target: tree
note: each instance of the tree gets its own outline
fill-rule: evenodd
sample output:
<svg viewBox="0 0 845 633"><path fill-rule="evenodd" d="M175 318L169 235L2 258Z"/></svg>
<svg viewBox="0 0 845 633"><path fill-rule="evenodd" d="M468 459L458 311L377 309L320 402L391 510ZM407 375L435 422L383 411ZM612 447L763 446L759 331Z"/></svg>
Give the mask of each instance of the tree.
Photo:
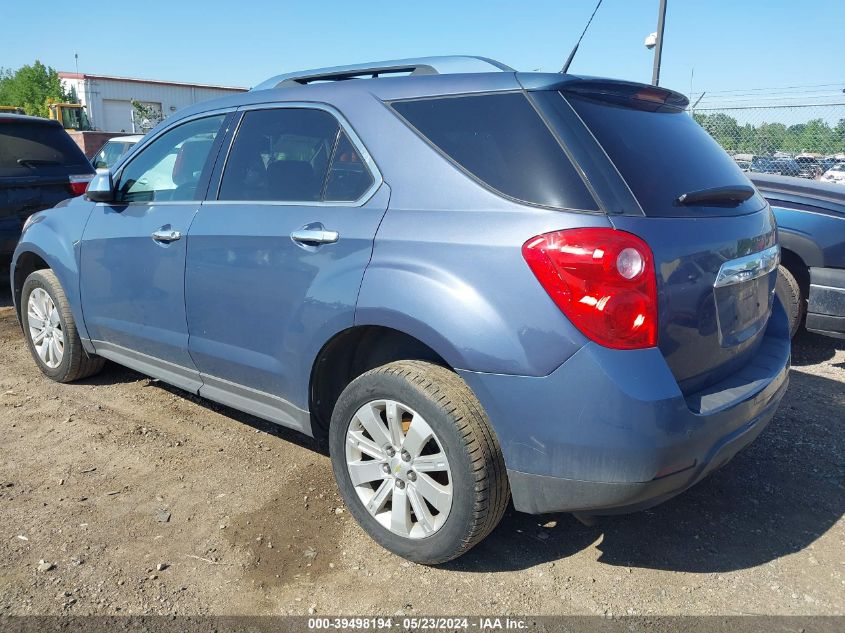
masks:
<svg viewBox="0 0 845 633"><path fill-rule="evenodd" d="M133 111L133 119L136 132L146 133L158 124L163 119L160 107L156 107L152 104L144 103L137 100L131 100Z"/></svg>
<svg viewBox="0 0 845 633"><path fill-rule="evenodd" d="M815 119L808 121L799 138L800 151L818 152L827 150L834 145L833 136L833 131L829 125L822 119Z"/></svg>
<svg viewBox="0 0 845 633"><path fill-rule="evenodd" d="M836 145L836 150L841 152L845 152L845 118L839 120L836 126L833 131L833 133Z"/></svg>
<svg viewBox="0 0 845 633"><path fill-rule="evenodd" d="M755 129L754 148L754 153L761 154L770 154L780 150L784 143L787 134L787 130L785 125L781 123L762 123Z"/></svg>
<svg viewBox="0 0 845 633"><path fill-rule="evenodd" d="M69 96L62 87L57 71L37 60L31 65L26 65L13 72L9 69L0 69L0 105L6 105L23 107L27 114L45 117L49 116L49 103L67 101Z"/></svg>

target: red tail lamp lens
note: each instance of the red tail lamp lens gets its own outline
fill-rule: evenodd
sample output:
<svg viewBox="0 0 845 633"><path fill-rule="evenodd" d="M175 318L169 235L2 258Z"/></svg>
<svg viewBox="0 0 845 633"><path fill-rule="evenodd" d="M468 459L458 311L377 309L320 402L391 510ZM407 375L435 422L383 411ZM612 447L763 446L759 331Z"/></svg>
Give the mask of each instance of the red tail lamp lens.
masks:
<svg viewBox="0 0 845 633"><path fill-rule="evenodd" d="M651 347L657 345L657 301L656 276L652 252L645 242L633 234L608 228L587 228L551 232L531 238L522 247L523 256L540 283L559 308L584 335L603 346L616 349L635 349Z"/></svg>
<svg viewBox="0 0 845 633"><path fill-rule="evenodd" d="M89 175L71 175L69 178L69 187L72 194L76 196L84 194L90 181L91 181L93 176Z"/></svg>

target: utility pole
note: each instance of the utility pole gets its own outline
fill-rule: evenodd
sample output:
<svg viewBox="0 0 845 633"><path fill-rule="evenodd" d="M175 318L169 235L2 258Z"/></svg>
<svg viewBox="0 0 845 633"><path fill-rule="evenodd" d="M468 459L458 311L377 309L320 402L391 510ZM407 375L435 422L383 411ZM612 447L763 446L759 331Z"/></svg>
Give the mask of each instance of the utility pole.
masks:
<svg viewBox="0 0 845 633"><path fill-rule="evenodd" d="M652 85L659 86L660 70L663 41L666 8L667 0L660 0L659 12L655 46L654 61L652 81Z"/></svg>

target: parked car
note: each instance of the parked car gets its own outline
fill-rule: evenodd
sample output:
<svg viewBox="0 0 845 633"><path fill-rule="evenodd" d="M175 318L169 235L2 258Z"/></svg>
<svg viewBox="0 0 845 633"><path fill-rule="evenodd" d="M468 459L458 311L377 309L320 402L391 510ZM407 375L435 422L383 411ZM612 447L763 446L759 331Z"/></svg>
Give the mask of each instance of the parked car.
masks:
<svg viewBox="0 0 845 633"><path fill-rule="evenodd" d="M809 178L813 177L814 169L810 166L803 166L795 158L775 158L774 163L778 174L786 176L791 176Z"/></svg>
<svg viewBox="0 0 845 633"><path fill-rule="evenodd" d="M834 163L822 176L821 181L823 182L842 185L845 184L845 163Z"/></svg>
<svg viewBox="0 0 845 633"><path fill-rule="evenodd" d="M143 138L143 135L129 135L127 136L119 136L108 140L94 157L91 162L95 169L106 168L111 168L133 147Z"/></svg>
<svg viewBox="0 0 845 633"><path fill-rule="evenodd" d="M755 156L750 163L749 171L757 173L780 173L780 168L774 158L767 156Z"/></svg>
<svg viewBox="0 0 845 633"><path fill-rule="evenodd" d="M491 532L512 496L517 511L598 514L644 509L678 494L721 466L757 436L772 417L787 387L789 340L785 311L773 298L779 250L770 207L724 151L685 111L687 98L670 90L622 81L516 71L482 58L426 58L294 73L273 78L249 92L188 107L154 128L114 173L100 171L85 196L32 217L17 248L11 276L16 307L32 356L44 375L64 383L94 374L108 358L189 391L312 435L328 446L339 490L354 517L379 544L404 557L431 565L457 557Z"/></svg>
<svg viewBox="0 0 845 633"><path fill-rule="evenodd" d="M751 162L749 171L755 173L764 173L794 176L799 176L802 172L802 168L794 158L778 156L774 157L764 156L755 156Z"/></svg>
<svg viewBox="0 0 845 633"><path fill-rule="evenodd" d="M79 148L57 122L23 115L0 113L0 268L7 266L21 233L22 227L29 216L36 211L52 207L61 200L82 194L95 171Z"/></svg>
<svg viewBox="0 0 845 633"><path fill-rule="evenodd" d="M799 156L794 159L798 167L798 172L794 174L784 174L787 175L795 175L802 178L813 179L819 178L823 172L820 161L816 158L811 156Z"/></svg>
<svg viewBox="0 0 845 633"><path fill-rule="evenodd" d="M757 188L769 202L777 219L782 256L777 285L777 293L786 309L792 334L796 334L803 321L810 331L845 339L845 187L787 177L755 174L752 179Z"/></svg>

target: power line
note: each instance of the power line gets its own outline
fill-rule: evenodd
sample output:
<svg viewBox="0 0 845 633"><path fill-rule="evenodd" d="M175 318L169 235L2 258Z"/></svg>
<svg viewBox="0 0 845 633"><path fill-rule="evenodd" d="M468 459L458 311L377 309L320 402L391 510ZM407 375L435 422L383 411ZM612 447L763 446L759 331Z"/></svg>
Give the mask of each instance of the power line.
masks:
<svg viewBox="0 0 845 633"><path fill-rule="evenodd" d="M845 87L845 82L836 82L838 83L820 84L809 84L789 86L765 88L766 87L756 88L749 88L715 91L706 91L710 94L719 94L738 93L764 91L779 91L791 89L819 88L824 87L831 87L835 86L840 87Z"/></svg>
<svg viewBox="0 0 845 633"><path fill-rule="evenodd" d="M765 109L776 109L779 107L775 105L759 105L757 106L723 106L713 107L713 106L704 108L696 107L695 112L707 110L711 111L734 110ZM826 106L845 106L845 102L838 103L830 103L794 104L790 104L784 107L789 108L800 108Z"/></svg>

